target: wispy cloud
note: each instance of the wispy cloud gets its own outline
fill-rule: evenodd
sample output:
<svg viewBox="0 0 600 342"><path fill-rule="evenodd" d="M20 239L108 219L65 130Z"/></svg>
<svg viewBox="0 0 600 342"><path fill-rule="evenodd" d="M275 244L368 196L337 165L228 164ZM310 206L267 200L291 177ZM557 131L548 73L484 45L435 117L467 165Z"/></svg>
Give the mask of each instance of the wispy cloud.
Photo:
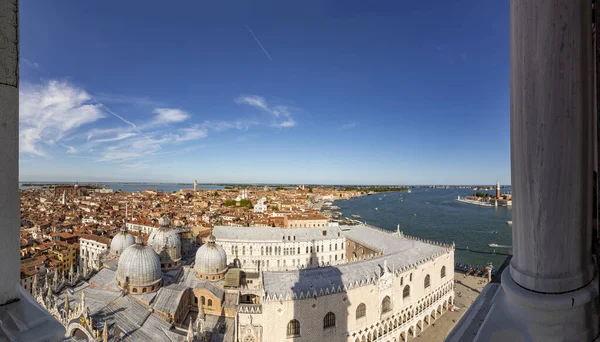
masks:
<svg viewBox="0 0 600 342"><path fill-rule="evenodd" d="M96 101L103 103L126 104L146 106L153 106L157 107L162 105L161 102L151 99L147 97L139 96L120 95L114 94L100 93L96 93L92 95Z"/></svg>
<svg viewBox="0 0 600 342"><path fill-rule="evenodd" d="M62 144L60 145L66 148L67 148L67 153L72 154L77 153L78 151L75 147L66 145L64 144Z"/></svg>
<svg viewBox="0 0 600 342"><path fill-rule="evenodd" d="M40 69L41 67L38 63L29 61L29 60L25 58L21 58L21 60L25 62L25 64L32 68L36 69Z"/></svg>
<svg viewBox="0 0 600 342"><path fill-rule="evenodd" d="M181 122L187 120L192 116L190 114L180 109L172 108L157 108L152 112L156 114L153 120L153 123L160 124L165 124Z"/></svg>
<svg viewBox="0 0 600 342"><path fill-rule="evenodd" d="M352 122L344 124L339 127L339 130L348 130L353 129L357 127L357 124L355 122Z"/></svg>
<svg viewBox="0 0 600 342"><path fill-rule="evenodd" d="M296 125L289 107L281 105L271 105L262 97L254 95L244 96L234 99L237 103L251 106L269 114L268 119L207 120L194 122L190 113L175 107L154 107L152 114L145 119L139 117L129 118L117 109L110 108L96 97L67 81L52 80L44 83L35 85L25 84L21 87L20 106L20 150L23 158L51 157L52 153L66 153L75 158L87 158L96 162L111 163L118 166L129 165L133 168L140 169L153 164L159 156L176 154L206 146L197 143L211 134L230 130L247 131L251 126L267 124L276 127L292 127ZM116 98L115 103L123 99ZM97 122L103 125L98 127Z"/></svg>
<svg viewBox="0 0 600 342"><path fill-rule="evenodd" d="M188 128L179 129L177 135L174 135L174 140L178 142L195 140L207 137L207 129L203 128L198 125L194 125Z"/></svg>
<svg viewBox="0 0 600 342"><path fill-rule="evenodd" d="M248 130L252 126L258 124L258 122L254 120L246 120L224 121L211 121L207 120L202 124L204 128L210 129L214 131L219 132L231 129L244 130Z"/></svg>
<svg viewBox="0 0 600 342"><path fill-rule="evenodd" d="M137 133L130 132L128 133L121 133L116 135L116 136L109 138L97 139L92 141L92 143L100 143L113 142L123 140L137 135Z"/></svg>
<svg viewBox="0 0 600 342"><path fill-rule="evenodd" d="M120 115L114 112L104 105L99 103L97 104L104 108L105 111L116 117L125 123L126 123L132 127L136 132L141 133L141 132L137 125L134 123L126 119Z"/></svg>
<svg viewBox="0 0 600 342"><path fill-rule="evenodd" d="M139 162L126 163L122 163L120 166L126 169L134 170L147 169L151 167L152 166L145 161L137 161Z"/></svg>
<svg viewBox="0 0 600 342"><path fill-rule="evenodd" d="M274 121L270 126L285 128L293 127L297 124L293 118L289 107L281 105L269 106L265 98L257 95L242 95L235 99L235 103L249 105L263 110L269 113L274 117Z"/></svg>
<svg viewBox="0 0 600 342"><path fill-rule="evenodd" d="M20 131L19 135L20 141L19 151L40 156L49 156L42 145L53 145L61 141L67 134L71 133L81 126L94 122L104 117L100 105L91 103L91 96L83 90L66 82L56 81L50 81L40 85L23 84L20 91Z"/></svg>
<svg viewBox="0 0 600 342"><path fill-rule="evenodd" d="M260 47L267 57L271 60L273 60L269 53L267 51L256 36L248 25L246 25L246 27L254 39Z"/></svg>

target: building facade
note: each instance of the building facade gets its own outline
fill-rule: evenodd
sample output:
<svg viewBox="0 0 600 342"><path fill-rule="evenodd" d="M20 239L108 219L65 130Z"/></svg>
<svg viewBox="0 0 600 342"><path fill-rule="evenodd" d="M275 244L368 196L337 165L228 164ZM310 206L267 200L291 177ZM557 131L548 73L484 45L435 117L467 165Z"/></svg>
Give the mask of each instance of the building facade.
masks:
<svg viewBox="0 0 600 342"><path fill-rule="evenodd" d="M335 267L326 267L288 272L263 272L263 295L261 304L241 304L238 327L240 341L342 341L357 342L381 340L407 341L409 337L414 337L427 328L441 315L447 311L454 299L454 246L431 243L363 226L344 227L342 233L348 241L355 241L361 245L373 245L379 253L366 259L355 260Z"/></svg>
<svg viewBox="0 0 600 342"><path fill-rule="evenodd" d="M263 271L285 271L334 265L344 264L346 256L345 246L346 240L339 227L325 227L321 229L285 229L270 227L246 227L216 226L213 230L217 243L223 247L227 254L228 261L238 259L243 270L256 272Z"/></svg>
<svg viewBox="0 0 600 342"><path fill-rule="evenodd" d="M80 237L80 267L83 269L87 268L92 269L98 270L101 266L100 261L101 257L109 252L111 240L105 237L94 235L89 234L85 234Z"/></svg>
<svg viewBox="0 0 600 342"><path fill-rule="evenodd" d="M193 260L184 258L177 270L164 268L158 251L165 251L173 243L180 249L181 240L159 239L145 246L140 235L122 251L124 238L118 235L106 244L99 240L104 237L82 236L82 254L94 269L97 257L101 266L91 275L70 274L68 279L55 276L52 281L40 286L26 284L40 303L66 326L67 337L133 341L169 339L174 340L201 341L215 340L236 342L301 341L405 341L429 327L453 302L454 246L424 241L370 226L350 226L299 228L242 227L216 226ZM114 250L104 251L109 244L115 246ZM164 231L168 226L165 219L161 226Z"/></svg>

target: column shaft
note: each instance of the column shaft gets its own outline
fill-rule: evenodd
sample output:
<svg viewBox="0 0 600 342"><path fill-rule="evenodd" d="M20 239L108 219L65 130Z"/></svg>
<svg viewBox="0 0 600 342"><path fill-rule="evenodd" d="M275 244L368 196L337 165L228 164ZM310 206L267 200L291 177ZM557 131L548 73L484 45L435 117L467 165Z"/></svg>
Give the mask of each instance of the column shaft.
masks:
<svg viewBox="0 0 600 342"><path fill-rule="evenodd" d="M0 5L0 233L2 237L0 241L0 305L18 299L18 286L20 279L20 257L19 253L20 239L20 202L18 188L18 118L19 96L18 88L19 80L19 71L18 60L19 56L18 7L18 0L1 0Z"/></svg>
<svg viewBox="0 0 600 342"><path fill-rule="evenodd" d="M510 270L512 278L524 288L538 292L555 293L571 291L586 285L594 276L591 251L592 212L593 142L594 109L593 58L591 16L591 2L586 0L557 0L553 1L513 0L511 4L511 49L510 53L511 73L511 164L514 199L513 210L513 256Z"/></svg>

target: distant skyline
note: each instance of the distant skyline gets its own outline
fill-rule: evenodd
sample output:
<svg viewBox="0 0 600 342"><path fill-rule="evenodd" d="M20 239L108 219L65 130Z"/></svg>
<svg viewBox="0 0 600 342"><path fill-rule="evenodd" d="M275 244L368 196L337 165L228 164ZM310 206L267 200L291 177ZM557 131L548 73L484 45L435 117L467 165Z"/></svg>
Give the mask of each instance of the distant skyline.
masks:
<svg viewBox="0 0 600 342"><path fill-rule="evenodd" d="M118 182L227 183L348 184L495 184L510 184L509 99L509 1L475 1L426 3L366 2L361 1L298 3L263 1L248 3L179 3L173 7L154 0L142 3L52 1L21 1L20 181Z"/></svg>

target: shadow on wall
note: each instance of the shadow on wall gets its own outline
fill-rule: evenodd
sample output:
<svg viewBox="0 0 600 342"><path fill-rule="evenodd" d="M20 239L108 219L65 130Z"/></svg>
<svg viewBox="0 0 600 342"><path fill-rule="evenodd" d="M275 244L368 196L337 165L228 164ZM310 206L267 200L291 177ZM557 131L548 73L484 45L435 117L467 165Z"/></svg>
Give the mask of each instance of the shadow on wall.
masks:
<svg viewBox="0 0 600 342"><path fill-rule="evenodd" d="M283 314L289 318L286 322L286 338L295 341L325 341L329 342L340 341L347 341L349 307L350 305L348 297L343 285L341 271L336 267L319 267L297 271L299 277L291 289L290 295L294 294L296 300L292 301L292 312ZM320 263L314 250L310 255L309 263L315 265Z"/></svg>

